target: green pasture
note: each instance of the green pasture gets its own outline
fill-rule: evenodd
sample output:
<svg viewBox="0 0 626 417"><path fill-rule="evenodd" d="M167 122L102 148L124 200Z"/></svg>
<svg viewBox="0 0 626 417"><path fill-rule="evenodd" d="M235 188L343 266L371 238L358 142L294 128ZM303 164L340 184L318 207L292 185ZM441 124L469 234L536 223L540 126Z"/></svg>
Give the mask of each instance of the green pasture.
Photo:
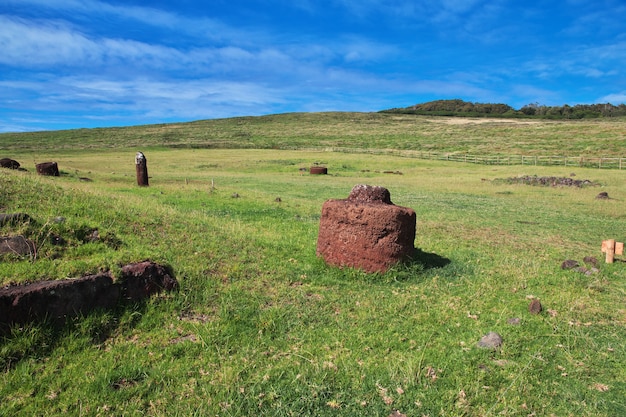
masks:
<svg viewBox="0 0 626 417"><path fill-rule="evenodd" d="M122 264L148 259L171 266L180 284L180 290L71 320L59 328L43 322L14 328L0 343L0 416L62 415L93 416L498 416L616 416L626 414L626 263L604 264L600 246L603 239L626 240L626 171L567 167L491 166L424 160L361 152L351 153L324 151L325 147L337 147L340 134L355 148L382 149L413 145L402 137L418 137L409 127L396 127L394 117L408 117L417 125L442 122L412 116L358 115L319 122L319 116L293 115L216 121L207 136L234 138L235 126L241 122L241 146L232 150L195 135L181 135L179 146L168 146L157 132L168 126L67 132L62 135L86 135L71 147L27 144L35 135L0 137L0 155L17 159L27 171L0 170L0 212L26 212L32 217L31 223L0 227L0 235L24 234L38 243L37 257L0 259L0 284L70 278L107 268L115 273ZM418 257L381 275L328 266L314 255L321 208L326 199L345 198L356 183L388 187L393 203L416 210ZM562 146L601 155L609 137L624 141L623 120L595 126L589 132L611 132L594 140L585 131L593 122L543 122ZM501 180L522 175L552 176L591 180L595 184L584 188L527 186ZM457 125L449 124L451 138L431 145L452 148L454 134L463 149L481 149L479 136L489 143L492 132L484 123L470 126L476 140L466 146ZM590 255L599 259L598 270L590 273L560 269L564 259L582 260ZM150 187L136 186L134 155L140 149L147 155ZM57 161L61 177L41 177L34 174L34 162ZM503 345L496 350L478 348L477 341L491 330L502 335ZM503 154L520 152L522 139L501 143ZM328 167L329 176L310 175L305 170L317 163ZM540 299L544 311L532 315L527 307L533 299ZM544 153L527 133L528 151ZM97 228L101 239L90 243L83 237ZM350 136L354 118L361 118L362 130ZM388 126L394 139L373 138ZM51 236L63 236L65 245L52 245ZM332 136L328 143L304 140ZM106 139L122 133L129 135L123 140ZM558 124L568 134L560 134L551 123ZM606 191L611 199L595 198ZM569 135L579 130L580 141Z"/></svg>
<svg viewBox="0 0 626 417"><path fill-rule="evenodd" d="M143 148L157 146L172 148L275 149L356 149L433 152L459 154L591 157L625 157L626 137L626 118L612 118L569 120L505 119L418 116L402 114L329 112L325 113L300 113L195 121L197 122L96 129L82 129L46 132L8 133L0 134L0 151L25 151L34 159L51 150L88 148L93 150L124 147Z"/></svg>

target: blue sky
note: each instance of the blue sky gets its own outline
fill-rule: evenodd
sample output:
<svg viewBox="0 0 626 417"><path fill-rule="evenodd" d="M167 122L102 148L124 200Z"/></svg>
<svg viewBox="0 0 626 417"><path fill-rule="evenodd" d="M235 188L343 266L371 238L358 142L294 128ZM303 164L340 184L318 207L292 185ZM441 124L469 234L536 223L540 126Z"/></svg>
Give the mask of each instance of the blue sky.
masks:
<svg viewBox="0 0 626 417"><path fill-rule="evenodd" d="M513 1L509 0L162 0L146 2L126 0L0 0L0 132L132 125L300 111L375 111L441 99L459 98L471 102L505 103L517 108L529 103L549 104L626 103L626 0Z"/></svg>

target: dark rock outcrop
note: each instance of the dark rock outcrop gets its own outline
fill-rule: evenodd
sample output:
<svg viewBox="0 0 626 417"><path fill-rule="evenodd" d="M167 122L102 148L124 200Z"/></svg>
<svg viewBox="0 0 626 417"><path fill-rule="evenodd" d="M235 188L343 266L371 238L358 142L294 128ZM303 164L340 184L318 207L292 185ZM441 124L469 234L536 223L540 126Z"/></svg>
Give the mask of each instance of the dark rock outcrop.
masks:
<svg viewBox="0 0 626 417"><path fill-rule="evenodd" d="M32 256L35 256L36 252L36 247L34 243L30 240L22 236L13 236L9 237L0 237L0 255Z"/></svg>
<svg viewBox="0 0 626 417"><path fill-rule="evenodd" d="M31 284L11 286L0 290L0 325L22 324L37 320L49 319L53 320L85 313L96 308L111 308L116 305L119 298L120 287L113 285L113 279L107 272L75 279L57 280L36 282Z"/></svg>
<svg viewBox="0 0 626 417"><path fill-rule="evenodd" d="M166 267L149 261L123 266L121 275L115 282L109 271L74 279L43 281L21 285L13 285L0 289L0 334L8 330L11 325L27 323L47 319L56 321L86 313L98 308L110 309L116 306L120 300L128 300L137 301L163 290L175 290L179 284Z"/></svg>

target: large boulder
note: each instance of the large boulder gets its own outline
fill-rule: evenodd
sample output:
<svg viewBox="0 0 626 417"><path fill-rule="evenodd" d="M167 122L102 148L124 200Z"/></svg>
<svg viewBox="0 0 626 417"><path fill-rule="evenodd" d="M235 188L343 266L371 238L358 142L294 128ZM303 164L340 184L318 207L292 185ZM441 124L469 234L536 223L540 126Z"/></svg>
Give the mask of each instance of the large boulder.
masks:
<svg viewBox="0 0 626 417"><path fill-rule="evenodd" d="M15 169L19 169L20 167L20 163L12 159L8 158L4 158L0 159L0 167L4 168Z"/></svg>
<svg viewBox="0 0 626 417"><path fill-rule="evenodd" d="M54 320L86 313L96 308L112 308L118 302L120 289L113 284L113 280L109 273L101 273L74 279L42 281L24 285L16 285L0 289L0 325L24 324L36 320L48 319Z"/></svg>
<svg viewBox="0 0 626 417"><path fill-rule="evenodd" d="M137 301L163 290L175 290L179 285L167 267L148 261L123 265L120 277L114 281L110 271L73 279L43 281L20 285L14 285L0 288L0 335L9 330L12 325L47 319L54 321L85 314L94 309L98 308L111 309L122 299Z"/></svg>
<svg viewBox="0 0 626 417"><path fill-rule="evenodd" d="M394 265L408 258L415 253L416 217L415 211L409 208L394 205L391 201L390 194L386 188L366 185L357 185L352 190L348 198L339 200L328 200L323 205L317 244L317 255L323 258L328 264L340 267L351 267L361 269L367 272L384 272Z"/></svg>
<svg viewBox="0 0 626 417"><path fill-rule="evenodd" d="M58 168L58 164L55 162L46 162L42 163L36 164L36 170L39 175L50 176L60 176Z"/></svg>

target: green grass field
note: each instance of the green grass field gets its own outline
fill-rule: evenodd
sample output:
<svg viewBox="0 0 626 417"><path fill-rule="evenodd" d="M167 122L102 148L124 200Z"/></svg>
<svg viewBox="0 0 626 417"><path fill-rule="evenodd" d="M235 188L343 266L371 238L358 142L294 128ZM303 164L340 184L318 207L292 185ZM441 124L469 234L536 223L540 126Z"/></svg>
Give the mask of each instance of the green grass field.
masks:
<svg viewBox="0 0 626 417"><path fill-rule="evenodd" d="M35 220L29 224L0 227L0 235L22 234L38 242L37 258L3 258L0 262L1 284L73 277L146 259L172 266L181 289L69 321L60 328L38 323L14 329L0 343L0 416L60 415L105 416L325 416L626 416L626 263L604 264L600 246L603 239L626 240L626 171L568 167L490 166L414 159L369 152L373 150L434 149L450 152L472 152L622 156L626 120L516 123L370 114L286 114L282 115L197 122L190 124L0 135L0 156L18 160L28 172L0 170L0 212L26 212ZM346 198L353 186L362 183L387 187L394 203L416 210L418 260L378 275L330 267L314 255L322 203L330 198ZM499 180L524 175L552 176L592 180L596 185L581 188L528 186ZM582 262L587 255L600 259L599 272L589 275L560 268L566 258ZM151 187L137 187L133 155L140 149L147 158ZM56 161L63 175L55 178L36 176L33 162ZM478 339L492 330L504 338L499 350L477 348ZM328 176L314 176L300 171L318 162L328 167ZM530 315L527 307L534 298L542 301L543 313ZM97 227L101 241L86 243L84 234ZM67 243L53 246L49 237L61 235ZM334 153L330 149L349 148L366 150ZM599 192L607 192L611 199L595 199Z"/></svg>

